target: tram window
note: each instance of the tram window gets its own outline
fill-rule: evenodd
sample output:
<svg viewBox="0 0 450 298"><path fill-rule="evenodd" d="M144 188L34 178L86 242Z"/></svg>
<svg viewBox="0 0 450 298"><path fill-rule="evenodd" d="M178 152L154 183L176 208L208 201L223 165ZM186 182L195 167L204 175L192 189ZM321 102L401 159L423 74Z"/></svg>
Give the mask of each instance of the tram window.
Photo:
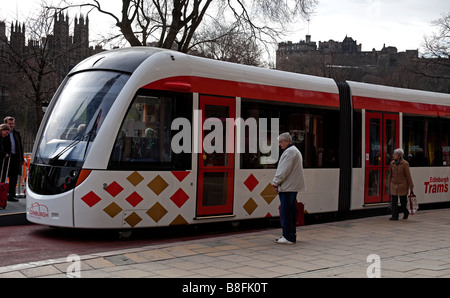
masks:
<svg viewBox="0 0 450 298"><path fill-rule="evenodd" d="M262 101L247 99L242 99L242 113L241 118L245 119L254 118L258 122L260 118L267 118L268 130L270 132L270 119L275 118L279 118L279 133L286 132L290 132L295 146L302 152L304 168L337 168L339 165L338 155L339 137L339 113L337 110L325 109L302 105L295 105L280 103L269 103ZM245 153L240 153L240 165L242 169L276 168L276 164L264 163L264 156L258 149L257 153L249 153L248 135L249 131L246 128L246 144ZM270 134L266 139L270 139ZM259 134L258 136L258 145L259 143Z"/></svg>
<svg viewBox="0 0 450 298"><path fill-rule="evenodd" d="M191 168L191 153L174 153L171 148L171 142L173 135L178 132L171 130L171 124L173 120L179 117L187 118L190 122L192 118L192 97L184 94L179 94L155 92L151 93L144 91L140 91L129 108L118 134L111 156L109 166L110 169L130 170L186 170Z"/></svg>
<svg viewBox="0 0 450 298"><path fill-rule="evenodd" d="M430 117L414 117L404 116L403 142L404 144L405 157L409 162L411 167L436 166L450 166L450 120L446 119Z"/></svg>
<svg viewBox="0 0 450 298"><path fill-rule="evenodd" d="M450 119L443 119L442 122L442 165L445 166L450 166Z"/></svg>
<svg viewBox="0 0 450 298"><path fill-rule="evenodd" d="M362 113L359 111L354 111L353 116L353 167L356 168L361 168L362 166Z"/></svg>

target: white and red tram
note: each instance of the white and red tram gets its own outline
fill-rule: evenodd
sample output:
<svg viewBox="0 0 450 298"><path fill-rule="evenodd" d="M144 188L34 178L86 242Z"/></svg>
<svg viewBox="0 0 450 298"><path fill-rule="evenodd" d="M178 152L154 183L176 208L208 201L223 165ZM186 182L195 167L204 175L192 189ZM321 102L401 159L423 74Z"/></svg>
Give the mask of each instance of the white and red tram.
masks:
<svg viewBox="0 0 450 298"><path fill-rule="evenodd" d="M275 172L278 155L274 157L276 132L290 132L303 155L307 190L299 196L309 214L348 212L379 207L387 202L385 178L392 151L399 146L411 155L412 173L420 204L450 201L449 187L450 167L450 95L349 82L337 84L330 79L252 67L195 57L172 51L145 47L137 47L104 52L86 59L74 68L63 82L52 100L38 132L31 160L27 192L27 219L32 222L52 226L83 228L132 228L202 223L278 216L279 199L272 192L271 182ZM230 119L249 120L242 131ZM259 146L250 150L252 140ZM205 147L207 143L219 151Z"/></svg>

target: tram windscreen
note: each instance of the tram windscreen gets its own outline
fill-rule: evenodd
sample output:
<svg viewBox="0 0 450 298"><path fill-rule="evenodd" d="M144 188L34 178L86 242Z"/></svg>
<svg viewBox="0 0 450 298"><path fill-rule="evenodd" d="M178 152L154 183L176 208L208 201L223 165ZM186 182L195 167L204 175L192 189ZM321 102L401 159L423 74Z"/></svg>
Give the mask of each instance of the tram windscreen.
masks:
<svg viewBox="0 0 450 298"><path fill-rule="evenodd" d="M66 82L50 112L51 113L46 123L37 149L35 162L47 164L55 164L67 166L80 166L79 162L83 162L92 142L94 141L97 133L117 96L129 78L129 75L121 73L106 71L94 71L92 72L84 72L73 75Z"/></svg>

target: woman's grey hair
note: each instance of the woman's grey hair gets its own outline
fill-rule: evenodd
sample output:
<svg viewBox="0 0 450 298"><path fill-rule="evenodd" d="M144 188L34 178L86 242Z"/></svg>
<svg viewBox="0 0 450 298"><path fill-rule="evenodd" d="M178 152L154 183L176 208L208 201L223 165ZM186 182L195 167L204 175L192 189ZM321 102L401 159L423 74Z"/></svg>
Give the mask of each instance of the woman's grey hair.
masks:
<svg viewBox="0 0 450 298"><path fill-rule="evenodd" d="M400 155L398 156L402 157L404 156L404 152L403 149L399 148L398 148L394 150L394 153Z"/></svg>
<svg viewBox="0 0 450 298"><path fill-rule="evenodd" d="M7 130L5 131L10 131L11 129L9 125L7 124L0 124L0 131Z"/></svg>
<svg viewBox="0 0 450 298"><path fill-rule="evenodd" d="M279 140L284 141L289 141L287 142L292 143L292 139L291 135L287 132L280 134L278 138Z"/></svg>

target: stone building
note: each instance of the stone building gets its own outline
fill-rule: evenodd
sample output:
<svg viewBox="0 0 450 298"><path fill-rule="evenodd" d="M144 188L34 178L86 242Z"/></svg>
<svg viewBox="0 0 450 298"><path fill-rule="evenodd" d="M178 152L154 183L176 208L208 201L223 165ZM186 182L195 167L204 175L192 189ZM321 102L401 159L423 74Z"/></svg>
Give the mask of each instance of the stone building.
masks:
<svg viewBox="0 0 450 298"><path fill-rule="evenodd" d="M89 47L89 18L82 15L71 20L67 14L60 13L54 15L52 28L43 36L32 31L32 24L27 25L17 22L12 22L10 26L0 20L0 110L3 116L13 115L17 118L23 132L24 144L27 150L31 150L35 132L42 115L41 106L50 101L55 91L69 71L80 62L86 58L103 50L101 46ZM37 28L36 31L45 30L45 28Z"/></svg>
<svg viewBox="0 0 450 298"><path fill-rule="evenodd" d="M13 50L18 53L30 53L32 48L45 47L52 54L48 56L54 59L54 64L58 65L57 71L58 73L57 77L61 79L79 62L88 57L103 50L101 46L93 47L89 45L89 18L82 15L74 18L73 34L70 34L70 21L69 16L62 13L56 14L55 12L53 23L53 31L41 40L28 39L26 43L26 26L17 22L12 22L10 28L10 36L9 41L6 32L6 26L5 22L0 21L0 48L4 49L7 42Z"/></svg>
<svg viewBox="0 0 450 298"><path fill-rule="evenodd" d="M306 34L306 39L295 43L290 41L279 43L276 53L276 69L331 78L340 81L349 80L376 84L441 92L450 92L449 79L434 79L421 76L416 70L420 61L418 50L408 50L399 53L396 47L383 45L382 50L362 51L362 45L352 38L347 36L341 41L331 40L317 43L311 40L311 36Z"/></svg>

